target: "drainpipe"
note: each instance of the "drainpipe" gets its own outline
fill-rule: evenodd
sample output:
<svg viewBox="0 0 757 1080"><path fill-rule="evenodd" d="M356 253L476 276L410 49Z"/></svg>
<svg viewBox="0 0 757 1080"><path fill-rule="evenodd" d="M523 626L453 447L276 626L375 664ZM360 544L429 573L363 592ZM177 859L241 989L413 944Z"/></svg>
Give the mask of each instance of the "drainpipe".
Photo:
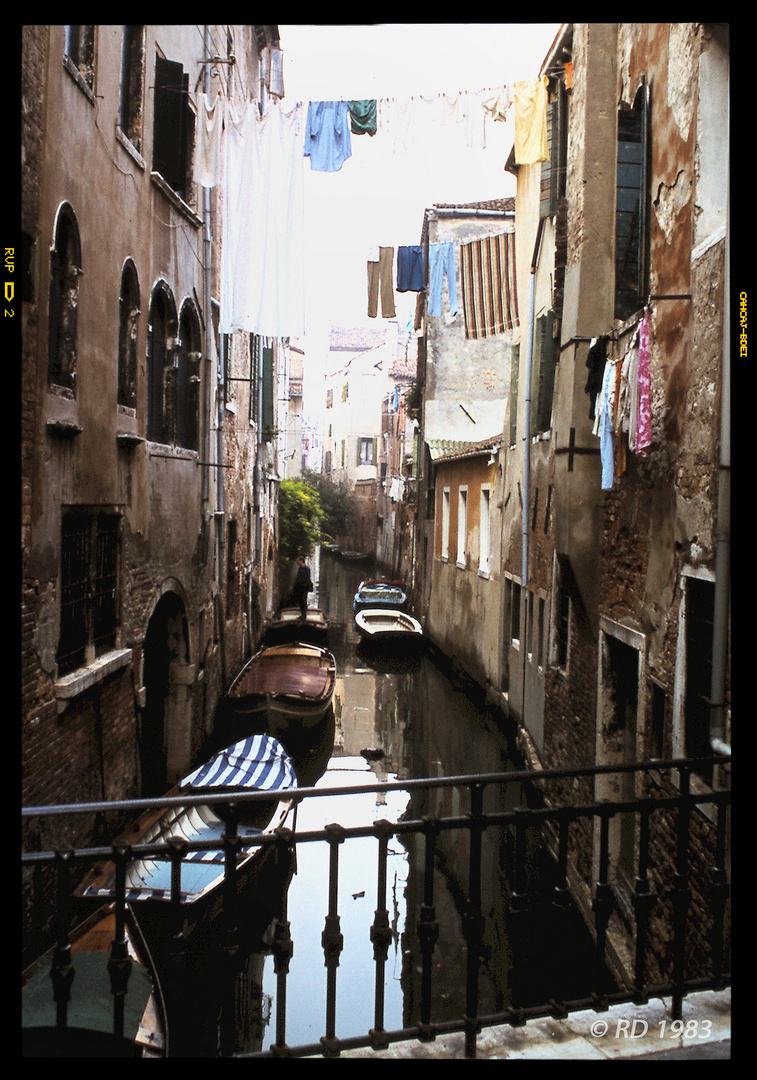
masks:
<svg viewBox="0 0 757 1080"><path fill-rule="evenodd" d="M724 288L723 347L721 384L720 448L718 504L715 561L715 582L710 723L710 743L715 754L731 757L731 747L725 742L725 680L728 636L730 585L730 414L731 397L730 376L730 316L729 221L730 215L728 182L726 218Z"/></svg>
<svg viewBox="0 0 757 1080"><path fill-rule="evenodd" d="M535 304L535 276L538 262L543 229L544 219L540 217L531 264L529 284L529 302L526 345L526 360L524 373L525 389L523 478L522 505L522 569L521 574L522 586L521 609L522 679L522 723L525 728L526 722L526 690L528 629L527 625L529 569L529 539L528 535L530 472L530 447L531 377L532 371Z"/></svg>
<svg viewBox="0 0 757 1080"><path fill-rule="evenodd" d="M211 294L212 290L212 261L211 198L211 189L203 186L204 246L204 305L207 388L206 459L209 464L205 466L203 497L206 508L209 502L211 447L211 418L213 414L213 393L215 384L217 401L216 434L216 514L214 518L216 527L218 590L222 591L224 578L223 525L222 518L224 502L223 491L223 471L221 467L223 455L222 433L223 409L223 396L220 390L221 372L217 371L214 385L212 366L212 347L213 343ZM204 25L204 91L209 100L211 85L210 46L210 26Z"/></svg>

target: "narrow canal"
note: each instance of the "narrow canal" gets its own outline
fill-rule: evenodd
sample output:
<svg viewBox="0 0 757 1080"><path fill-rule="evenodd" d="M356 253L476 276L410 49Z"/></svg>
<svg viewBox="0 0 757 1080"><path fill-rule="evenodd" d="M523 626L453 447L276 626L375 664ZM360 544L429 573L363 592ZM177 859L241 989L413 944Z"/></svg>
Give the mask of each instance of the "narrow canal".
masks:
<svg viewBox="0 0 757 1080"><path fill-rule="evenodd" d="M366 568L323 553L313 566L316 589L310 604L323 608L330 620L330 647L337 661L334 752L318 787L344 787L344 795L309 800L298 809L297 831L320 828L332 822L350 826L467 811L466 793L452 788L431 792L371 794L349 793L351 787L376 781L495 772L521 767L510 750L502 715L488 710L473 688L446 672L443 659L426 653L381 658L364 655L353 624L352 599ZM289 1046L317 1043L326 1030L326 970L321 936L328 907L328 848L324 842L298 845L297 870L288 891L288 915L294 947L287 984L286 1037ZM348 841L340 847L338 912L344 941L338 971L335 1031L338 1038L362 1034L374 1027L375 962L369 934L377 903L377 841L369 838ZM423 840L413 835L390 841L386 904L393 935L385 972L385 1029L396 1030L419 1021L421 961L416 921L423 898ZM437 849L434 898L440 933L434 950L433 1017L437 1021L465 1015L466 947L462 923L467 893L467 833L462 830L444 833ZM500 830L488 830L483 840L482 905L487 924L480 988L480 1012L496 1012L509 1004L510 947L507 931L507 854ZM578 993L589 947L588 936L576 915L575 937L568 945ZM277 1000L276 980L270 960L264 967L264 1000L270 1008L270 1024L262 1042L266 1047L274 1041ZM550 965L540 948L547 939L536 926L532 950L531 993L542 992L540 972Z"/></svg>
<svg viewBox="0 0 757 1080"><path fill-rule="evenodd" d="M316 588L309 603L324 610L330 619L330 647L336 658L338 675L334 699L333 751L317 787L343 789L344 794L307 799L297 809L295 836L334 823L349 827L468 813L468 793L463 787L362 794L350 789L375 782L502 772L523 767L509 747L505 717L487 708L479 691L450 672L444 659L425 648L413 655L366 656L353 625L352 597L369 569L323 553L312 561ZM550 881L551 866L538 848L529 852L528 878L532 896L526 931L513 936L508 908L512 892L512 843L507 829L485 829L482 840L481 908L485 923L479 986L479 1014L496 1013L509 1006L517 950L522 1004L546 1002L555 995L555 958L570 981L562 988L568 997L585 997L592 991L591 939L576 910L569 912L558 940L553 928L548 887L540 895L534 886ZM181 1007L169 1018L172 1045L178 1056L212 1056L269 1049L276 1040L276 1022L282 1002L271 954L239 954L233 988L224 972L223 951L208 944L207 958L187 967ZM315 1044L327 1033L327 973L322 937L329 908L329 846L324 841L296 843L296 868L287 893L287 916L294 948L286 984L286 1044L291 1047ZM378 841L370 837L346 840L339 846L338 909L343 945L337 970L335 1034L338 1039L363 1035L375 1027L376 967L370 933L377 905ZM420 1022L422 964L418 921L424 899L424 839L412 832L390 839L386 889L391 941L384 972L384 1028L391 1032ZM439 931L433 952L432 1021L441 1022L465 1016L467 951L464 930L468 885L469 832L464 829L440 832L435 851L433 900ZM503 808L501 791L487 788L483 811Z"/></svg>

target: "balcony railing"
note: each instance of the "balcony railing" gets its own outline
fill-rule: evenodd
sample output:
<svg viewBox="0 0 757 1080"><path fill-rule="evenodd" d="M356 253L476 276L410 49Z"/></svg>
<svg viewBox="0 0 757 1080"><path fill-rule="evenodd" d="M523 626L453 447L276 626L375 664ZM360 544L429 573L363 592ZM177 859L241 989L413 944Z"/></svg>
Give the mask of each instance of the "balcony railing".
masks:
<svg viewBox="0 0 757 1080"><path fill-rule="evenodd" d="M406 791L411 795L408 813L399 821L357 826L336 822L316 831L280 830L265 842L291 854L304 844L325 843L328 848L328 911L313 914L312 933L320 933L326 972L325 1030L318 1042L291 1047L287 1041L287 983L293 947L284 889L270 944L276 983L273 1043L267 1048L227 1056L338 1056L342 1050L367 1046L379 1050L403 1039L432 1040L438 1035L464 1031L467 1057L476 1057L476 1034L485 1027L504 1024L518 1026L538 1017L566 1018L571 1012L670 996L673 1019L680 1019L683 999L689 992L730 986L729 851L730 790L693 791L691 780L701 763L678 760L567 770L522 771L350 786L349 794ZM336 1012L342 938L338 900L340 859L349 857L350 841L368 836L376 841L377 888L375 915L365 947L374 951L375 979L373 1027L360 1035L338 1038ZM585 890L589 902L583 906L592 939L594 973L589 993L571 999L559 949L555 950L549 993L537 1002L523 993L524 973L517 953L535 897L527 868L534 843L549 854L551 872L546 899L560 941L560 928L575 890ZM420 884L417 908L407 920L416 931L420 968L417 1014L401 1029L385 1030L384 973L392 935L387 904L387 854L392 838L423 837L414 847ZM174 861L172 906L176 916L170 951L175 976L182 959L181 862L197 845L122 845L22 853L23 868L53 867L57 873L58 947L52 966L50 992L56 999L59 1027L66 1027L69 906L73 883L95 860L112 859L122 870L131 858L147 853ZM433 871L446 834L456 829L467 835L462 928L466 957L464 1013L452 1019L434 1018L434 954L439 932ZM512 854L505 904L513 953L508 1006L495 1012L482 1012L479 988L487 917L482 898L482 842L494 830ZM197 797L23 808L23 819L60 817L114 811L134 817L149 807L222 800ZM228 936L241 924L235 906L237 831L232 819L217 846L226 852L221 950L234 950ZM434 793L441 800L445 789L458 789L465 812L413 816L413 809ZM634 796L610 802L593 798L594 788L612 774L630 781ZM622 877L618 822L631 823L633 872ZM607 981L608 961L616 935L623 939L626 975ZM119 1016L122 942L115 936L112 968L115 1024ZM335 818L342 788L299 789L296 800L335 798ZM126 896L123 871L117 876L116 914L122 939ZM237 805L257 799L255 794L238 796ZM621 881L626 881L626 904L620 904Z"/></svg>

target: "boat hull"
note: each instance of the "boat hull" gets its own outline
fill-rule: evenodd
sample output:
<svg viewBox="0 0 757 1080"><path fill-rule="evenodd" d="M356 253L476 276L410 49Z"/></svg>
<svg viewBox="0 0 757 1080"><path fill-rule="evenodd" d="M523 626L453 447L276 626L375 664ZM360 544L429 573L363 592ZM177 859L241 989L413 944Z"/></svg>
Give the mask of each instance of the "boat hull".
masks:
<svg viewBox="0 0 757 1080"><path fill-rule="evenodd" d="M404 584L398 581L389 581L382 579L372 579L361 582L353 599L353 611L356 615L360 610L375 609L391 609L404 610L407 603L407 596Z"/></svg>
<svg viewBox="0 0 757 1080"><path fill-rule="evenodd" d="M98 909L69 934L70 958L74 972L66 1029L58 1029L50 970L55 956L52 948L22 974L22 1052L24 1057L118 1057L165 1058L168 1053L168 1030L162 989L151 954L132 909L127 906L124 923L125 936L131 968L124 998L124 1036L114 1034L113 1005L108 968L116 927L115 904L106 904Z"/></svg>
<svg viewBox="0 0 757 1080"><path fill-rule="evenodd" d="M299 608L288 607L281 610L267 620L265 628L265 639L266 645L286 644L301 641L325 647L328 643L329 622L321 609L307 608L304 618Z"/></svg>
<svg viewBox="0 0 757 1080"><path fill-rule="evenodd" d="M406 613L391 609L365 609L355 614L355 626L363 641L386 645L407 645L421 642L423 638L423 631L419 622Z"/></svg>

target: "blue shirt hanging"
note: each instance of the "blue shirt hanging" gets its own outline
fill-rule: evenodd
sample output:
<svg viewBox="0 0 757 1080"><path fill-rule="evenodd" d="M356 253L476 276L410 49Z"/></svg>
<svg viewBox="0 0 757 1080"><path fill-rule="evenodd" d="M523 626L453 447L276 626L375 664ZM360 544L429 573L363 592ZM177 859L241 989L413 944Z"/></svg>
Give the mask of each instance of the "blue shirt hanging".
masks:
<svg viewBox="0 0 757 1080"><path fill-rule="evenodd" d="M339 171L342 165L352 154L348 103L344 101L309 102L304 145L304 156L310 158L311 170L329 172Z"/></svg>

